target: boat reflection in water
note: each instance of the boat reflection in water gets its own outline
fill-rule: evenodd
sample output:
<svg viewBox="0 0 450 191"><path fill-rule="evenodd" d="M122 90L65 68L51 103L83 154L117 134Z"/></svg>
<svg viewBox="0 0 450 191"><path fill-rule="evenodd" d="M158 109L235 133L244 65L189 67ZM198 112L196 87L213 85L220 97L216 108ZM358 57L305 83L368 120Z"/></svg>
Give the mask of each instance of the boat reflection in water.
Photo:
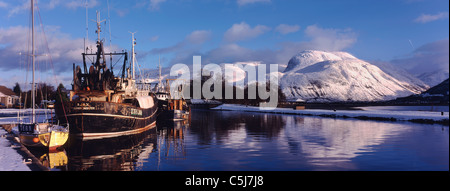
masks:
<svg viewBox="0 0 450 191"><path fill-rule="evenodd" d="M139 156L143 153L147 156L153 152L156 144L156 129L150 129L150 130L137 134L103 139L85 140L74 137L71 137L68 144L68 159L69 163L68 168L69 171L134 171L136 167Z"/></svg>
<svg viewBox="0 0 450 191"><path fill-rule="evenodd" d="M68 160L67 153L65 149L61 147L57 149L51 151L47 151L43 149L32 147L28 147L28 149L32 155L33 155L40 161L41 165L39 168L40 170L61 171L67 171L68 169Z"/></svg>
<svg viewBox="0 0 450 191"><path fill-rule="evenodd" d="M161 128L158 129L158 149L160 153L158 160L165 159L181 160L186 159L185 140L184 134L186 130L189 126L188 120L182 120L184 121L179 121L171 123L168 125L160 125Z"/></svg>
<svg viewBox="0 0 450 191"><path fill-rule="evenodd" d="M68 160L68 158L65 151L64 150L62 151L52 152L44 154L39 158L40 161L43 165L51 170L67 170Z"/></svg>

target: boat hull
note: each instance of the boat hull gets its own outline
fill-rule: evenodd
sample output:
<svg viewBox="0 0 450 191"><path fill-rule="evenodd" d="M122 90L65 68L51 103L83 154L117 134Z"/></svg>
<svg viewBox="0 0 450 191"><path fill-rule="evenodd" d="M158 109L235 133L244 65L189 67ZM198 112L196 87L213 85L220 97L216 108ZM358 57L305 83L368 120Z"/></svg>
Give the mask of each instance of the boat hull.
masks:
<svg viewBox="0 0 450 191"><path fill-rule="evenodd" d="M66 108L66 116L62 115L58 115L61 121L65 121L67 120L70 125L70 134L73 134L79 137L96 139L94 138L105 138L140 133L156 126L157 109L158 109L156 105L150 108L145 109L125 104L109 102L70 102Z"/></svg>
<svg viewBox="0 0 450 191"><path fill-rule="evenodd" d="M66 143L69 137L69 132L61 131L52 131L50 137L50 141L48 145L50 153L56 151Z"/></svg>
<svg viewBox="0 0 450 191"><path fill-rule="evenodd" d="M47 148L51 151L56 150L67 142L69 135L68 129L63 127L47 123L39 123L35 124L18 124L19 134L19 139L23 145L28 147L43 148Z"/></svg>
<svg viewBox="0 0 450 191"><path fill-rule="evenodd" d="M19 134L19 138L22 144L28 147L41 148L43 149L48 147L49 151L55 151L62 146L67 142L69 136L69 132L55 131L39 134Z"/></svg>
<svg viewBox="0 0 450 191"><path fill-rule="evenodd" d="M189 118L189 111L183 110L163 110L158 116L158 120L161 121L179 121L188 120Z"/></svg>
<svg viewBox="0 0 450 191"><path fill-rule="evenodd" d="M19 138L22 144L28 147L45 148L47 148L49 144L51 134L49 133L45 133L41 134L19 134Z"/></svg>

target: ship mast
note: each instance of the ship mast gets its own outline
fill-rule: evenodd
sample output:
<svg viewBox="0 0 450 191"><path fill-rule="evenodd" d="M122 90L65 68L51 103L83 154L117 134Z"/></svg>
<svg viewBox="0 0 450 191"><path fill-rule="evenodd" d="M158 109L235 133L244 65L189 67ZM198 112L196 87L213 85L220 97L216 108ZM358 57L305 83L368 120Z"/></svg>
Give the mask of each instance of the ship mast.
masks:
<svg viewBox="0 0 450 191"><path fill-rule="evenodd" d="M96 32L98 36L98 37L97 41L100 42L101 42L101 36L100 38L101 28L101 23L105 21L106 21L106 19L101 21L100 20L100 12L98 11L96 11L97 16L97 20L96 21L92 20L92 21L96 22L97 26L97 28Z"/></svg>
<svg viewBox="0 0 450 191"><path fill-rule="evenodd" d="M131 63L132 71L132 79L135 79L135 51L136 39L134 38L134 34L137 32L128 32L132 34L132 65Z"/></svg>
<svg viewBox="0 0 450 191"><path fill-rule="evenodd" d="M89 29L88 14L88 4L87 0L85 1L86 15L86 36L84 46L84 52L85 54L89 53L86 51L88 51L88 47L87 43L89 43Z"/></svg>
<svg viewBox="0 0 450 191"><path fill-rule="evenodd" d="M161 71L161 65L160 54L159 57L159 82L158 87L159 85L158 90L158 91L162 88L162 84Z"/></svg>
<svg viewBox="0 0 450 191"><path fill-rule="evenodd" d="M36 123L36 119L35 102L36 91L35 82L35 47L34 28L34 0L31 0L31 8L32 26L32 55L31 53L32 61L32 122L33 124Z"/></svg>

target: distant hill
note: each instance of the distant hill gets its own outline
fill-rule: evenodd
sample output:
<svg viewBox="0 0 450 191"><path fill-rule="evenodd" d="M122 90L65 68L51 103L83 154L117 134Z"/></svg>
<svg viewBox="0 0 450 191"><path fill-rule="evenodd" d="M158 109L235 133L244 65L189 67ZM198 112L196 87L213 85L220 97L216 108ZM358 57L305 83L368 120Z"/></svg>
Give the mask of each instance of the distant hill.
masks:
<svg viewBox="0 0 450 191"><path fill-rule="evenodd" d="M420 94L413 95L406 97L401 98L397 98L394 102L399 103L416 103L423 104L427 103L438 104L443 104L447 105L449 102L449 78L441 83Z"/></svg>
<svg viewBox="0 0 450 191"><path fill-rule="evenodd" d="M346 52L333 52L315 51L311 50L301 52L292 58L283 74L280 83L283 92L288 99L301 99L310 102L359 102L384 101L419 93L428 89L428 86L419 80L411 77L405 77L406 74L397 72L399 70L389 70L385 72L377 66L359 59Z"/></svg>

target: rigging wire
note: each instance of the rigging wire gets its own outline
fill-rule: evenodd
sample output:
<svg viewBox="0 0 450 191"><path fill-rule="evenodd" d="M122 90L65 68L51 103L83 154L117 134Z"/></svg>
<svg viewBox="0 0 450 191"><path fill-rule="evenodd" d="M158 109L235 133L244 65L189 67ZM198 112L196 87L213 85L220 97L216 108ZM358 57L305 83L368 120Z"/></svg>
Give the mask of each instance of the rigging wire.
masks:
<svg viewBox="0 0 450 191"><path fill-rule="evenodd" d="M108 17L109 35L109 41L110 51L112 51L112 47L111 32L111 22L110 11L109 0L107 0Z"/></svg>
<svg viewBox="0 0 450 191"><path fill-rule="evenodd" d="M50 63L51 69L52 67L53 76L55 80L56 81L58 85L58 79L57 79L53 63L52 55L51 57L49 46L45 32L45 31L43 28L43 24L41 15L38 7L36 5L39 18L41 28L43 36L43 38L42 38L44 42L46 50L49 54L48 55ZM68 120L65 108L62 97L61 92L62 94L61 89L57 88L58 93L57 94L59 95L63 111L66 120L68 123ZM59 88L59 85L58 86Z"/></svg>

